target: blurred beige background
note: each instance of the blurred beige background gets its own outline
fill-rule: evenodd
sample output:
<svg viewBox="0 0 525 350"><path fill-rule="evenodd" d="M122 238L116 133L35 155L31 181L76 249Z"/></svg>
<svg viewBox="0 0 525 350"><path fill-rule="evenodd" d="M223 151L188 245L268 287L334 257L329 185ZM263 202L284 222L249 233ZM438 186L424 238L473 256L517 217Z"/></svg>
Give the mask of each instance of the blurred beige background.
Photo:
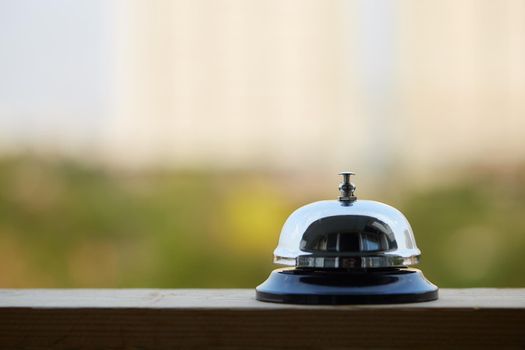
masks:
<svg viewBox="0 0 525 350"><path fill-rule="evenodd" d="M116 112L109 135L109 148L122 160L132 148L138 162L156 159L169 160L179 164L200 162L220 166L250 165L296 168L356 166L360 168L399 166L411 172L427 172L464 163L517 161L524 158L525 115L525 3L521 1L223 1L123 1L117 3L117 85Z"/></svg>
<svg viewBox="0 0 525 350"><path fill-rule="evenodd" d="M44 144L54 151L107 158L123 163L142 164L165 162L179 166L203 164L222 167L325 168L330 171L349 165L375 173L391 166L426 175L444 167L483 162L515 162L524 159L525 109L525 2L517 0L499 1L203 1L82 1L75 4L54 0L47 6L35 1L3 1L2 70L6 75L0 97L0 118L3 149L22 146L42 150ZM42 103L37 91L51 88L56 93L54 104ZM38 73L48 84L35 82L30 71ZM77 79L54 87L72 76ZM73 71L76 63L83 72ZM34 61L27 59L27 54L33 54ZM21 87L12 91L13 82ZM48 122L40 120L44 112ZM10 122L13 115L20 121Z"/></svg>
<svg viewBox="0 0 525 350"><path fill-rule="evenodd" d="M356 170L357 196L386 202L400 208L410 220L423 255L422 270L440 287L525 286L525 224L521 219L525 204L525 0L394 1L380 0L339 1L213 0L109 0L0 0L0 287L253 287L267 276L280 227L293 209L311 201L336 197L339 170Z"/></svg>

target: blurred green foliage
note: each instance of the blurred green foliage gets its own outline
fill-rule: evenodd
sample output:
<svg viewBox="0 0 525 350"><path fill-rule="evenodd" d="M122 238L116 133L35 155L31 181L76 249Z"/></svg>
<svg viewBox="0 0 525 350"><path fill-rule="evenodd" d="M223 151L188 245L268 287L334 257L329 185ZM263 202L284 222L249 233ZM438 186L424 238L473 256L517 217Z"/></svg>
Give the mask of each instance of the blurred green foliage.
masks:
<svg viewBox="0 0 525 350"><path fill-rule="evenodd" d="M420 266L427 277L444 287L525 287L525 222L522 216L525 212L525 178L522 171L509 176L495 171L487 170L481 173L471 171L475 176L464 176L463 180L440 186L429 188L422 192L410 194L401 204L401 209L409 219L414 230L419 247L423 252Z"/></svg>
<svg viewBox="0 0 525 350"><path fill-rule="evenodd" d="M74 161L25 157L13 157L0 160L0 287L254 287L264 279L272 269L272 252L276 245L280 229L286 218L294 209L312 200L293 192L269 174L249 172L176 171L161 169L126 171L86 165ZM525 286L525 253L525 223L521 216L525 211L525 178L519 174L501 181L487 180L487 174L478 172L479 176L416 190L406 186L402 194L389 202L404 212L413 226L418 244L423 252L421 267L428 278L442 287L468 287L472 286L505 287ZM388 198L376 198L388 202Z"/></svg>

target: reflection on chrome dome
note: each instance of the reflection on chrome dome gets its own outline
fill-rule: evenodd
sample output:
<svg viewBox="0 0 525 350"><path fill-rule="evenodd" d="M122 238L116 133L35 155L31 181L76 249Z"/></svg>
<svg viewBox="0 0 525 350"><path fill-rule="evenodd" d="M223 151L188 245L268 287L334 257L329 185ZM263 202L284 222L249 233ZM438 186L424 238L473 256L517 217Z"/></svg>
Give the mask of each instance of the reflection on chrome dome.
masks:
<svg viewBox="0 0 525 350"><path fill-rule="evenodd" d="M348 181L352 172L343 173L344 180L339 188L341 193L339 199L315 202L304 206L298 209L289 216L282 229L278 245L274 252L274 262L278 264L301 267L330 268L343 268L400 267L413 265L418 263L421 252L417 247L411 227L404 215L396 209L386 204L375 201L357 199L354 194L355 186Z"/></svg>
<svg viewBox="0 0 525 350"><path fill-rule="evenodd" d="M376 252L389 251L397 248L397 246L393 232L387 224L373 217L356 215L340 215L319 219L312 223L306 230L302 238L300 245L302 251L309 252L351 252L355 253L364 252Z"/></svg>

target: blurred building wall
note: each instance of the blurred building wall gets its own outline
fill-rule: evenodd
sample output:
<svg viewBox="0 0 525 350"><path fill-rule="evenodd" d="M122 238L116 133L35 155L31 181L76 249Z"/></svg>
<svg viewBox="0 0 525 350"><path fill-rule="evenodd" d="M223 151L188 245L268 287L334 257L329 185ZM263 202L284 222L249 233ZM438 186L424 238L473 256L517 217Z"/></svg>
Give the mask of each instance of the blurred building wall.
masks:
<svg viewBox="0 0 525 350"><path fill-rule="evenodd" d="M401 56L399 69L400 79L401 103L410 131L407 135L404 147L412 162L425 166L457 165L466 162L502 163L523 160L525 155L525 34L525 2L512 0L495 2L485 1L462 0L458 1L412 1L399 8L401 18L399 44Z"/></svg>
<svg viewBox="0 0 525 350"><path fill-rule="evenodd" d="M331 166L345 166L349 163L380 168L396 164L408 168L425 169L466 162L515 161L524 158L525 113L525 2L521 1L364 1L202 1L135 0L118 2L117 112L109 136L114 155L126 155L132 149L137 161L161 158L180 163L200 163L220 165Z"/></svg>
<svg viewBox="0 0 525 350"><path fill-rule="evenodd" d="M182 163L201 163L232 166L249 164L276 165L318 164L333 160L331 156L350 144L343 137L338 140L339 130L348 128L349 120L341 112L356 104L344 96L345 41L343 25L343 8L340 3L312 1L296 2L264 1L149 1L122 2L117 42L123 45L120 51L118 86L119 96L117 116L110 139L118 138L118 152L125 153L131 142L139 157L146 160L160 156ZM365 130L361 128L344 132L354 135L353 147L359 148L358 140Z"/></svg>
<svg viewBox="0 0 525 350"><path fill-rule="evenodd" d="M34 0L0 2L0 152L29 146L37 150L52 149L85 157L101 157L127 164L167 163L182 166L266 167L314 169L318 166L330 173L341 168L374 168L375 172L396 167L415 172L432 172L437 168L473 163L517 163L525 159L525 2L521 0L398 1L244 0L146 0L79 1L52 0L46 5Z"/></svg>

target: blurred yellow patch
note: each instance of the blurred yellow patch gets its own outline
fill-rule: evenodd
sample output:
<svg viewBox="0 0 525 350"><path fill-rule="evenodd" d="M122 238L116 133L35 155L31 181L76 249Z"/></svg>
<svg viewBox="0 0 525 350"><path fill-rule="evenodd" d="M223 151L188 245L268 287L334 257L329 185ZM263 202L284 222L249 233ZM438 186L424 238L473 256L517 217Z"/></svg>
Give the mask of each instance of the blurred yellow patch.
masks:
<svg viewBox="0 0 525 350"><path fill-rule="evenodd" d="M255 180L251 180L238 186L226 199L224 204L222 213L223 217L219 220L220 224L224 226L218 231L223 233L229 248L240 254L267 253L269 257L276 246L281 228L287 215L287 208L282 204L285 202L270 184Z"/></svg>

